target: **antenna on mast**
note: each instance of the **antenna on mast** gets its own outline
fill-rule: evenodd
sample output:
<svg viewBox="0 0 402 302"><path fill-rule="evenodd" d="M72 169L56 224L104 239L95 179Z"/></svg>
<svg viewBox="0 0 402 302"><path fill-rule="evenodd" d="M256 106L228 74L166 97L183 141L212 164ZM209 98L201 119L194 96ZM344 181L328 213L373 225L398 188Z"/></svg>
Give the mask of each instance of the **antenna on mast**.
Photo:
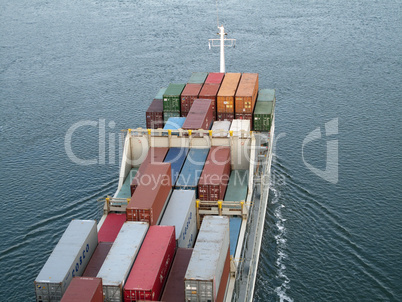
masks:
<svg viewBox="0 0 402 302"><path fill-rule="evenodd" d="M235 45L236 39L228 39L224 36L228 34L224 32L224 28L222 24L220 27L218 23L218 29L221 31L217 34L221 36L220 37L219 39L209 39L209 49L211 49L211 47L220 47L220 71L221 73L225 73L225 59L224 48L227 47L235 47ZM219 44L217 43L215 42L219 42ZM227 42L229 43L224 43Z"/></svg>

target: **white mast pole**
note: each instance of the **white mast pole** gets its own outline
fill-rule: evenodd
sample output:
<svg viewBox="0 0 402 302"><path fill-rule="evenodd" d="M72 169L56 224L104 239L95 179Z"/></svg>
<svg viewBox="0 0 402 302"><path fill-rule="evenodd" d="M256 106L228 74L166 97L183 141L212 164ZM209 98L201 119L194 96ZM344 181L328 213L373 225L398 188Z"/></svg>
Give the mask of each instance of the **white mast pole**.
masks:
<svg viewBox="0 0 402 302"><path fill-rule="evenodd" d="M225 27L221 26L217 28L221 29L220 30L220 71L221 73L225 73L225 60L224 47L225 49L224 34L225 36L224 28Z"/></svg>
<svg viewBox="0 0 402 302"><path fill-rule="evenodd" d="M225 47L234 47L235 45L235 39L227 39L225 38L226 32L225 34L223 24L222 26L218 26L220 38L218 39L209 39L209 48L214 47L220 47L220 71L221 73L225 73L225 50L224 52ZM219 44L217 43L213 43L215 42L219 42ZM226 46L225 44L226 41Z"/></svg>

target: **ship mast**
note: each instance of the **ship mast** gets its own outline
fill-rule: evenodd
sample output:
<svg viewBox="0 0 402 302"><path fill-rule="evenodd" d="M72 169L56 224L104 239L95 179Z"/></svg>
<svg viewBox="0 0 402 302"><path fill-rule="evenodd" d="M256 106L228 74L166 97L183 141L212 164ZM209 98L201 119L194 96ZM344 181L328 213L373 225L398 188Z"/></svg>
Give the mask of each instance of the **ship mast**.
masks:
<svg viewBox="0 0 402 302"><path fill-rule="evenodd" d="M224 28L222 24L221 26L218 25L219 32L218 35L220 35L220 39L209 39L209 48L214 47L220 47L220 71L221 73L225 73L225 55L224 48L227 47L235 47L235 45L236 39L228 39L224 37L228 34L224 32ZM229 42L227 43L225 45L225 42Z"/></svg>

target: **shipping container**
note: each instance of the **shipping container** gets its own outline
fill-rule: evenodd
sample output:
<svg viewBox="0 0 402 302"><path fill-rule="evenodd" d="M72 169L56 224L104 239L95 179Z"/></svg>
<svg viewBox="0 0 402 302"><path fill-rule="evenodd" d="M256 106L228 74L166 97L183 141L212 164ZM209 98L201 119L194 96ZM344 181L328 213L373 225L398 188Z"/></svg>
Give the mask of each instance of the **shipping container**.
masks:
<svg viewBox="0 0 402 302"><path fill-rule="evenodd" d="M205 84L221 84L224 78L225 74L223 73L209 73L209 74L205 81Z"/></svg>
<svg viewBox="0 0 402 302"><path fill-rule="evenodd" d="M235 114L233 113L223 113L217 112L217 120L220 121L226 121L224 120L230 121L234 120L235 116Z"/></svg>
<svg viewBox="0 0 402 302"><path fill-rule="evenodd" d="M234 100L236 91L241 77L241 73L226 73L218 92L217 99L217 113L235 113L235 104Z"/></svg>
<svg viewBox="0 0 402 302"><path fill-rule="evenodd" d="M148 108L146 112L146 126L148 129L152 129L163 128L164 123L163 114L163 100L159 99L154 99Z"/></svg>
<svg viewBox="0 0 402 302"><path fill-rule="evenodd" d="M103 282L103 293L105 301L112 302L123 302L123 294L122 290L129 274L142 243L148 230L148 223L142 222L126 222L121 229L100 270L97 276L98 278L102 278Z"/></svg>
<svg viewBox="0 0 402 302"><path fill-rule="evenodd" d="M258 90L258 73L243 73L236 92L235 97L235 113L248 113L252 115L255 104L257 98Z"/></svg>
<svg viewBox="0 0 402 302"><path fill-rule="evenodd" d="M170 163L171 165L172 188L175 184L183 166L186 159L189 148L187 148L171 147L168 152L164 160L165 163Z"/></svg>
<svg viewBox="0 0 402 302"><path fill-rule="evenodd" d="M163 129L166 130L176 130L181 129L186 119L185 117L170 117L166 123Z"/></svg>
<svg viewBox="0 0 402 302"><path fill-rule="evenodd" d="M170 112L164 111L163 118L164 116L164 124L166 124L167 123L169 119L174 118L180 118L181 116L180 112Z"/></svg>
<svg viewBox="0 0 402 302"><path fill-rule="evenodd" d="M188 83L197 84L203 84L205 81L208 75L208 73L206 72L193 72L189 80L188 79Z"/></svg>
<svg viewBox="0 0 402 302"><path fill-rule="evenodd" d="M73 277L77 276L81 276L93 253L97 245L97 229L95 220L72 220L38 275L34 282L37 301L59 301L70 283Z"/></svg>
<svg viewBox="0 0 402 302"><path fill-rule="evenodd" d="M224 200L227 201L234 201L236 202L245 201L247 196L248 184L248 170L232 170L230 175L229 182L227 187L225 196Z"/></svg>
<svg viewBox="0 0 402 302"><path fill-rule="evenodd" d="M212 126L211 130L213 131L213 137L225 137L229 136L229 132L231 124L231 121L215 121Z"/></svg>
<svg viewBox="0 0 402 302"><path fill-rule="evenodd" d="M198 198L201 200L210 201L214 201L223 200L226 190L230 175L231 163L230 158L230 147L215 146L211 148L202 173L198 185Z"/></svg>
<svg viewBox="0 0 402 302"><path fill-rule="evenodd" d="M139 168L131 168L131 169L125 179L122 186L116 196L116 198L126 198L126 199L131 197L131 189L130 187L134 177L136 176L136 172L137 173Z"/></svg>
<svg viewBox="0 0 402 302"><path fill-rule="evenodd" d="M273 102L269 101L257 101L255 108L254 115L254 130L259 131L270 131L270 130L272 119L273 106L274 106Z"/></svg>
<svg viewBox="0 0 402 302"><path fill-rule="evenodd" d="M115 239L121 228L126 220L126 214L124 213L109 213L103 223L98 233L98 242L114 242Z"/></svg>
<svg viewBox="0 0 402 302"><path fill-rule="evenodd" d="M142 300L148 300L155 301L159 300L173 260L176 248L175 233L174 226L151 226L148 231L128 278L124 286L124 300L127 302Z"/></svg>
<svg viewBox="0 0 402 302"><path fill-rule="evenodd" d="M152 163L163 162L164 159L169 149L170 148L164 147L151 147L149 149L146 157L140 166L135 176L132 180L130 187L131 194L130 198L132 196L137 187L139 183L140 178L144 175L146 169L149 164Z"/></svg>
<svg viewBox="0 0 402 302"><path fill-rule="evenodd" d="M62 298L60 302L103 302L102 279L98 278L88 277L74 277Z"/></svg>
<svg viewBox="0 0 402 302"><path fill-rule="evenodd" d="M213 121L212 100L204 99L196 99L193 104L182 127L185 130L196 130L200 129L209 130Z"/></svg>
<svg viewBox="0 0 402 302"><path fill-rule="evenodd" d="M186 84L172 84L171 82L167 88L164 94L163 95L163 109L165 113L168 112L176 112L180 113L180 97L183 90Z"/></svg>
<svg viewBox="0 0 402 302"><path fill-rule="evenodd" d="M167 88L168 87L166 87L159 89L159 90L157 94L154 99L158 99L163 100L163 95L164 95Z"/></svg>
<svg viewBox="0 0 402 302"><path fill-rule="evenodd" d="M178 248L167 280L165 288L161 297L160 301L169 302L185 301L185 294L184 279L193 250L193 249L182 248Z"/></svg>
<svg viewBox="0 0 402 302"><path fill-rule="evenodd" d="M235 113L235 119L240 120L246 120L250 122L250 127L252 130L253 120L253 114L251 113Z"/></svg>
<svg viewBox="0 0 402 302"><path fill-rule="evenodd" d="M274 104L276 100L275 93L275 89L260 89L259 91L257 100L260 101L274 102Z"/></svg>
<svg viewBox="0 0 402 302"><path fill-rule="evenodd" d="M202 99L210 99L213 101L212 105L214 117L214 120L216 120L216 112L217 106L216 104L217 100L217 96L220 86L220 84L215 84L209 83L211 84L204 84L199 94L199 98Z"/></svg>
<svg viewBox="0 0 402 302"><path fill-rule="evenodd" d="M202 87L202 84L187 84L181 94L181 116L186 117L195 99L197 99L199 94Z"/></svg>
<svg viewBox="0 0 402 302"><path fill-rule="evenodd" d="M242 221L242 217L230 216L230 255L235 256L236 249L240 231Z"/></svg>
<svg viewBox="0 0 402 302"><path fill-rule="evenodd" d="M203 170L207 156L208 156L209 148L197 149L192 148L189 152L180 174L176 182L175 188L183 190L195 190L197 196L198 192L197 188L199 179Z"/></svg>
<svg viewBox="0 0 402 302"><path fill-rule="evenodd" d="M106 257L110 250L112 245L113 245L113 242L99 242L85 270L82 275L84 277L96 277L106 258Z"/></svg>
<svg viewBox="0 0 402 302"><path fill-rule="evenodd" d="M230 132L231 130L233 134L233 136L240 136L249 135L251 129L250 124L251 124L249 120L235 119L234 119L231 124Z"/></svg>
<svg viewBox="0 0 402 302"><path fill-rule="evenodd" d="M225 297L227 287L230 275L230 256L229 249L228 249L226 258L224 266L218 291L217 295L216 302L223 302Z"/></svg>
<svg viewBox="0 0 402 302"><path fill-rule="evenodd" d="M144 175L140 178L138 186L126 208L127 220L130 221L142 221L147 222L151 225L154 225L158 223L172 188L171 177L171 163L150 163L145 171Z"/></svg>
<svg viewBox="0 0 402 302"><path fill-rule="evenodd" d="M226 216L205 216L202 222L201 226L185 276L185 295L186 301L216 301L219 288L221 283L224 269L229 249L229 218Z"/></svg>
<svg viewBox="0 0 402 302"><path fill-rule="evenodd" d="M192 248L194 244L197 233L196 208L196 199L194 190L174 190L161 220L160 225L175 226L177 248Z"/></svg>

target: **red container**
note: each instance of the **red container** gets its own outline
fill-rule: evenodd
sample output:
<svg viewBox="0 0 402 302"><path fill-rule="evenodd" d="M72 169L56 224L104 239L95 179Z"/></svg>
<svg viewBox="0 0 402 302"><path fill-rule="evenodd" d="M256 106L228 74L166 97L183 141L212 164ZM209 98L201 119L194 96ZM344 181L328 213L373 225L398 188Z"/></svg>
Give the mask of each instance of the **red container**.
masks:
<svg viewBox="0 0 402 302"><path fill-rule="evenodd" d="M253 128L253 114L251 113L235 113L235 118L237 119L246 120L250 120L250 126L252 130Z"/></svg>
<svg viewBox="0 0 402 302"><path fill-rule="evenodd" d="M205 83L221 84L221 83L223 80L225 74L223 73L209 73L209 74L204 83L207 84Z"/></svg>
<svg viewBox="0 0 402 302"><path fill-rule="evenodd" d="M148 231L133 266L129 276L124 286L124 301L130 301L146 300L155 301L159 300L161 294L169 272L173 259L176 247L175 230L174 226L151 226Z"/></svg>
<svg viewBox="0 0 402 302"><path fill-rule="evenodd" d="M149 163L145 172L139 180L139 184L126 208L127 221L142 221L147 222L151 225L156 225L164 207L166 201L169 196L172 187L171 168L171 163Z"/></svg>
<svg viewBox="0 0 402 302"><path fill-rule="evenodd" d="M186 117L195 99L197 99L199 94L202 87L202 84L191 84L191 83L186 85L182 92L181 97L181 116L182 116Z"/></svg>
<svg viewBox="0 0 402 302"><path fill-rule="evenodd" d="M211 125L213 121L213 112L212 107L213 101L206 99L196 99L193 104L181 129L188 130L195 130L202 129L206 130L210 129Z"/></svg>
<svg viewBox="0 0 402 302"><path fill-rule="evenodd" d="M160 300L166 302L170 302L185 301L185 290L184 279L188 265L190 261L193 249L182 248L178 248L173 262L171 270L168 277L164 291Z"/></svg>
<svg viewBox="0 0 402 302"><path fill-rule="evenodd" d="M229 121L233 121L234 117L235 117L234 113L222 113L218 112L217 115L217 120L220 121L228 120Z"/></svg>
<svg viewBox="0 0 402 302"><path fill-rule="evenodd" d="M77 277L74 277L71 282L64 294L60 302L103 302L102 278Z"/></svg>
<svg viewBox="0 0 402 302"><path fill-rule="evenodd" d="M227 258L226 258L222 274L216 300L218 302L223 302L229 277L230 277L230 249L229 247L227 254Z"/></svg>
<svg viewBox="0 0 402 302"><path fill-rule="evenodd" d="M216 84L211 83L207 84L204 84L199 94L199 98L204 99L209 99L213 100L213 104L211 105L213 106L214 122L216 119L216 102L217 94L219 90L220 86L220 84Z"/></svg>
<svg viewBox="0 0 402 302"><path fill-rule="evenodd" d="M132 181L131 185L130 186L131 194L132 196L134 192L137 186L138 186L139 180L144 173L149 163L162 162L163 162L164 159L169 149L170 148L164 147L151 147L148 151L147 157L145 159L138 170L138 171Z"/></svg>
<svg viewBox="0 0 402 302"><path fill-rule="evenodd" d="M96 277L99 271L103 264L103 263L113 244L112 242L100 242L97 246L87 266L84 271L82 276L85 277Z"/></svg>
<svg viewBox="0 0 402 302"><path fill-rule="evenodd" d="M214 201L223 200L226 190L229 179L231 167L230 147L215 146L211 147L198 184L198 195L200 200L209 201Z"/></svg>
<svg viewBox="0 0 402 302"><path fill-rule="evenodd" d="M164 125L163 120L163 100L161 99L154 99L148 108L146 112L146 126L148 129L152 129L163 128Z"/></svg>
<svg viewBox="0 0 402 302"><path fill-rule="evenodd" d="M124 213L109 213L106 217L106 218L101 227L98 233L98 242L114 242L123 224L126 220L126 214Z"/></svg>

